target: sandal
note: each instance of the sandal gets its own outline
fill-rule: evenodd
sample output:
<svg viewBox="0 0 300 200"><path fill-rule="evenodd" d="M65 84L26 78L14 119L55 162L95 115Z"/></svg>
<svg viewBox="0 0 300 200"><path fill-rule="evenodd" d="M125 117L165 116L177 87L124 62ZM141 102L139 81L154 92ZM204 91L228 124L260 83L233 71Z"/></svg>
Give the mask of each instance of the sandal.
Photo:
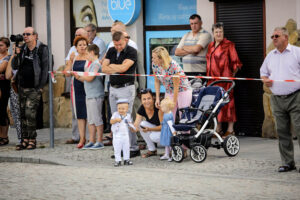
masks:
<svg viewBox="0 0 300 200"><path fill-rule="evenodd" d="M112 137L108 136L103 137L106 138L104 140L112 141Z"/></svg>
<svg viewBox="0 0 300 200"><path fill-rule="evenodd" d="M0 146L3 146L8 144L9 142L9 141L8 137L4 138L0 138Z"/></svg>
<svg viewBox="0 0 300 200"><path fill-rule="evenodd" d="M28 141L22 140L20 144L16 145L16 150L18 151L26 149L28 145Z"/></svg>
<svg viewBox="0 0 300 200"><path fill-rule="evenodd" d="M227 137L229 135L235 135L235 132L233 130L232 132L226 131L224 135L222 137L223 139Z"/></svg>
<svg viewBox="0 0 300 200"><path fill-rule="evenodd" d="M139 144L139 150L143 150L146 149L146 145L144 144Z"/></svg>
<svg viewBox="0 0 300 200"><path fill-rule="evenodd" d="M142 158L146 158L157 155L157 150L153 151L148 151L147 153L143 154L142 153Z"/></svg>
<svg viewBox="0 0 300 200"><path fill-rule="evenodd" d="M36 149L36 139L31 139L31 141L30 139L26 148L27 150L31 150Z"/></svg>

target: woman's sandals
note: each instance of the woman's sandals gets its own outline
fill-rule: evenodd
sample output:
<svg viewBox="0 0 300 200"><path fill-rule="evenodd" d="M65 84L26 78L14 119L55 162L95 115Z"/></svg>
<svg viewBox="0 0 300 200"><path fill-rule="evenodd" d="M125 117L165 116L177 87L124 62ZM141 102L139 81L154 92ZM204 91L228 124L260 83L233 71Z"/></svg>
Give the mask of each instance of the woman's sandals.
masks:
<svg viewBox="0 0 300 200"><path fill-rule="evenodd" d="M0 138L0 146L3 146L8 144L9 142L9 141L8 137L4 138Z"/></svg>
<svg viewBox="0 0 300 200"><path fill-rule="evenodd" d="M148 151L147 153L143 154L142 153L142 158L148 158L148 157L157 155L157 151L156 150L154 151Z"/></svg>

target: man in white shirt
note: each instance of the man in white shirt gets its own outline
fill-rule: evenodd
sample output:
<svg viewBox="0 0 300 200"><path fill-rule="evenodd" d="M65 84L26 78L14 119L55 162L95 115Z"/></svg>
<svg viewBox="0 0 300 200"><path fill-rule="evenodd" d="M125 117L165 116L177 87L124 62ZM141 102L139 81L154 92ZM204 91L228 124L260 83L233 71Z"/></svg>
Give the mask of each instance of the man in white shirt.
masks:
<svg viewBox="0 0 300 200"><path fill-rule="evenodd" d="M88 34L86 30L84 28L81 28L77 29L75 33L75 37L78 36L82 36L88 38ZM78 54L76 50L76 47L74 46L72 46L69 51L67 57L65 59L66 63L70 60L70 56L74 51L76 57Z"/></svg>
<svg viewBox="0 0 300 200"><path fill-rule="evenodd" d="M85 28L85 29L87 32L88 38L89 40L89 44L96 44L99 48L100 49L99 54L99 60L101 60L104 56L106 51L106 47L105 43L102 39L97 36L96 35L97 31L97 27L93 24L88 24Z"/></svg>
<svg viewBox="0 0 300 200"><path fill-rule="evenodd" d="M271 96L271 103L272 113L275 119L276 130L278 134L279 144L279 151L281 156L282 166L278 167L278 172L287 172L296 169L294 157L294 149L291 128L292 126L298 136L298 142L300 147L300 82L289 82L275 81L278 80L300 80L300 48L289 44L288 41L288 30L284 27L277 27L274 31L271 37L276 48L267 55L260 69L260 75L265 85L270 88L273 94Z"/></svg>

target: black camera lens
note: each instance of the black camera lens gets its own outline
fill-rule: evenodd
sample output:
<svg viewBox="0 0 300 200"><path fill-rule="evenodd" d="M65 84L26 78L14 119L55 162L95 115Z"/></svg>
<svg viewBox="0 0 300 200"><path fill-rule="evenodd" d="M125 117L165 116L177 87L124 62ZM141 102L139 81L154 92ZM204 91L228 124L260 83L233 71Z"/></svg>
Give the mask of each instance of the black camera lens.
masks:
<svg viewBox="0 0 300 200"><path fill-rule="evenodd" d="M20 34L16 35L12 35L11 34L10 39L12 42L17 42L15 43L23 41L23 36Z"/></svg>

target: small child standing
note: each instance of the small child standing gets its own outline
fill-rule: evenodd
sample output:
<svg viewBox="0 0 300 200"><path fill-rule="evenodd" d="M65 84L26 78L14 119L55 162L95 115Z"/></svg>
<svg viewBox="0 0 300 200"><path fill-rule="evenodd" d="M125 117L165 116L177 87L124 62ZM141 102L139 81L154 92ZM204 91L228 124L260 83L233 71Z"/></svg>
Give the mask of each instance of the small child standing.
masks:
<svg viewBox="0 0 300 200"><path fill-rule="evenodd" d="M86 95L87 119L89 131L89 143L85 145L82 149L101 149L105 147L102 142L103 138L103 129L102 110L102 106L104 98L104 89L101 76L80 76L77 74L73 74L76 79L80 81L84 82L84 87ZM97 45L93 44L87 47L89 65L85 68L85 72L92 72L97 73L102 71L102 68L99 62L98 56L99 54L99 49ZM95 136L97 131L97 143Z"/></svg>
<svg viewBox="0 0 300 200"><path fill-rule="evenodd" d="M163 146L165 146L165 154L161 157L159 158L162 160L167 160L171 163L172 159L170 156L171 149L170 144L171 146L171 142L172 132L174 136L175 133L176 135L176 132L172 125L173 125L174 121L172 111L174 107L175 106L173 101L171 99L167 98L166 98L161 101L161 109L164 114L163 117L161 132L160 140L160 144Z"/></svg>
<svg viewBox="0 0 300 200"><path fill-rule="evenodd" d="M117 102L117 110L119 111L114 112L111 118L110 122L112 125L111 129L113 134L113 143L115 159L115 163L114 166L116 167L121 166L121 151L123 151L124 166L125 165L130 165L134 164L130 160L130 150L129 133L130 135L129 127L133 127L131 118L129 113L128 112L129 103L127 99L119 99Z"/></svg>

